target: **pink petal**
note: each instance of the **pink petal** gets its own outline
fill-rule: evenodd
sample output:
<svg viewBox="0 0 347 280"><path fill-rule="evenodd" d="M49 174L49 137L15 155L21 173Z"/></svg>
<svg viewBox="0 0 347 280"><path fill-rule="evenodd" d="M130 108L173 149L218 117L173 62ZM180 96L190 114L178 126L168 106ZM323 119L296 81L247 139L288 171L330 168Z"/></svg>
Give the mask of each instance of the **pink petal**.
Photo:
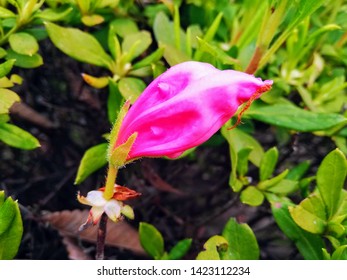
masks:
<svg viewBox="0 0 347 280"><path fill-rule="evenodd" d="M132 133L137 132L138 136L127 159L146 156L151 157L158 157L162 156L177 157L186 150L199 145L207 140L228 120L234 115L240 105L249 99L255 94L269 89L272 81L263 81L251 75L236 71L230 70L221 71L206 63L194 62L186 62L171 68L152 82L130 109L123 122L120 130L117 145L124 143Z"/></svg>

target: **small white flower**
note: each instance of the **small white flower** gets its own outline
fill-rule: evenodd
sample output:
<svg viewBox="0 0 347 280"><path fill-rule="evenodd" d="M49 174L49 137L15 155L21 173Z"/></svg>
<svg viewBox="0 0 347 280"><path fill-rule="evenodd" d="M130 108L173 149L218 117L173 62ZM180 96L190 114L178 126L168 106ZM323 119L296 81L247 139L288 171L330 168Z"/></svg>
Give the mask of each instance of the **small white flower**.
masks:
<svg viewBox="0 0 347 280"><path fill-rule="evenodd" d="M95 225L100 219L102 214L105 212L110 219L115 222L121 218L121 212L123 207L123 203L119 201L114 199L106 200L103 196L103 191L90 191L86 197L80 196L78 193L78 201L83 204L87 205L92 206L87 222L92 221Z"/></svg>
<svg viewBox="0 0 347 280"><path fill-rule="evenodd" d="M130 219L134 219L134 214L133 210L129 205L125 205L122 201L134 198L141 194L127 188L116 184L114 188L114 193L112 198L108 200L104 198L104 188L101 188L98 190L89 191L86 197L82 196L78 193L77 199L80 203L91 206L93 207L90 210L88 218L85 224L81 226L81 230L91 224L96 225L104 212L111 220L115 222L119 221L123 215Z"/></svg>

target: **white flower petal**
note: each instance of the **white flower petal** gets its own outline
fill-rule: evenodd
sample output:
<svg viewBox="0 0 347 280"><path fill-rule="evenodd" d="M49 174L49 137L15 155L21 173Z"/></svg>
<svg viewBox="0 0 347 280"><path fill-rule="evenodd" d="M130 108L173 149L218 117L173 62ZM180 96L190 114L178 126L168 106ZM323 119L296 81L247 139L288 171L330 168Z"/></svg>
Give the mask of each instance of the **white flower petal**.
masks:
<svg viewBox="0 0 347 280"><path fill-rule="evenodd" d="M121 214L122 204L118 201L114 199L112 199L107 202L108 203L104 206L104 210L105 212L112 221L117 221Z"/></svg>
<svg viewBox="0 0 347 280"><path fill-rule="evenodd" d="M101 207L93 206L90 211L90 212L92 216L93 224L95 224L100 220L102 213L103 215L104 209L105 208Z"/></svg>
<svg viewBox="0 0 347 280"><path fill-rule="evenodd" d="M103 196L103 192L101 191L91 191L89 192L88 193L86 199L90 204L91 206L95 206L99 207L104 206L106 205L107 201Z"/></svg>

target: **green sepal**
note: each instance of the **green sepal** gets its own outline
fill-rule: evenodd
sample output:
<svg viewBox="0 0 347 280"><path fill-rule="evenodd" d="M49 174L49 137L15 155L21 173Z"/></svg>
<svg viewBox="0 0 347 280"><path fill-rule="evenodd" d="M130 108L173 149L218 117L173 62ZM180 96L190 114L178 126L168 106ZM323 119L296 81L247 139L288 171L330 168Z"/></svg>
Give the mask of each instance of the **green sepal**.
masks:
<svg viewBox="0 0 347 280"><path fill-rule="evenodd" d="M132 207L128 205L124 205L122 208L121 213L126 217L129 219L133 220L135 216L134 211Z"/></svg>
<svg viewBox="0 0 347 280"><path fill-rule="evenodd" d="M108 161L110 161L111 156L113 153L113 147L115 146L118 136L119 131L123 120L126 114L129 109L130 105L130 101L126 101L122 107L118 115L117 119L114 124L114 125L111 130L109 141L109 145L108 149L107 154Z"/></svg>
<svg viewBox="0 0 347 280"><path fill-rule="evenodd" d="M112 152L110 159L110 165L111 163L114 167L118 167L119 168L125 165L128 155L137 137L138 133L136 132L130 136L126 142L119 146L115 148Z"/></svg>

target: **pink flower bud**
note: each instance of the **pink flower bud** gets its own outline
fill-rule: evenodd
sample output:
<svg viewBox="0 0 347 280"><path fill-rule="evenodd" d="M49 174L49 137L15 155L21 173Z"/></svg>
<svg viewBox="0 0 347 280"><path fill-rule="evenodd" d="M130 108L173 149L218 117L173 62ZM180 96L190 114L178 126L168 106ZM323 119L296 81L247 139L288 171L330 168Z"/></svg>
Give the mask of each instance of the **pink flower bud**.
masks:
<svg viewBox="0 0 347 280"><path fill-rule="evenodd" d="M115 147L124 143L134 133L138 134L128 156L127 161L141 157L159 157L166 156L172 158L178 157L185 151L201 144L207 140L216 132L232 117L242 103L257 98L264 92L271 88L272 81L268 80L264 81L249 74L232 70L220 70L207 63L189 61L173 66L153 81L135 102L127 113L121 125Z"/></svg>

